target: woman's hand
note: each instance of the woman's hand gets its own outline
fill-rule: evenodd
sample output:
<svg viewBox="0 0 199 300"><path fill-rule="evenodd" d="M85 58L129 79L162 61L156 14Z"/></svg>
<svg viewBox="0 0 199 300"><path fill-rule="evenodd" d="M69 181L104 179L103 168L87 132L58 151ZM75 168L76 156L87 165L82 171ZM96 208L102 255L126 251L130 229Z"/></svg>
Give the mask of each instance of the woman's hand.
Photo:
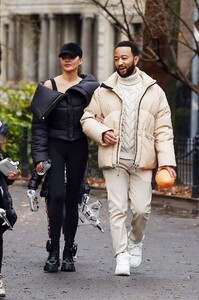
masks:
<svg viewBox="0 0 199 300"><path fill-rule="evenodd" d="M99 115L97 115L96 113L95 118L98 122L103 123L104 119L104 118L103 114Z"/></svg>
<svg viewBox="0 0 199 300"><path fill-rule="evenodd" d="M36 171L40 173L44 172L43 171L43 162L38 162L40 163L37 163L36 167Z"/></svg>

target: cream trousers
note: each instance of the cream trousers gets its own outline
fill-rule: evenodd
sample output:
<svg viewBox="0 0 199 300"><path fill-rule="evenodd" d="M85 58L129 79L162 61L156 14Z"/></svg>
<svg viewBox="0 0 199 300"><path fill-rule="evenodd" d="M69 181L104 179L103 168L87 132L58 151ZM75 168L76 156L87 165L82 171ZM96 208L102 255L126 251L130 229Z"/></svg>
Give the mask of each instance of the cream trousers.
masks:
<svg viewBox="0 0 199 300"><path fill-rule="evenodd" d="M152 170L137 169L136 172L132 167L132 160L120 159L120 163L118 167L114 169L103 170L103 174L106 181L106 185L108 197L108 201L110 220L110 226L113 245L115 256L120 253L127 250L128 242L128 237L135 242L139 242L143 240L145 227L150 215L151 209L152 188L151 184ZM128 233L127 230L126 223L128 208L130 207L132 219L131 220L131 227Z"/></svg>

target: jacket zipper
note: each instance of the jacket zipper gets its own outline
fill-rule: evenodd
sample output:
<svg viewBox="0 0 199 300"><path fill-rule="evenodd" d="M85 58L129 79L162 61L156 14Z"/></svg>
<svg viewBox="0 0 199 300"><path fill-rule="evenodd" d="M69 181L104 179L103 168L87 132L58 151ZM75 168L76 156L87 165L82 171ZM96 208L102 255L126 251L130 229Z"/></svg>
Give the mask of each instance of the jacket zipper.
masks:
<svg viewBox="0 0 199 300"><path fill-rule="evenodd" d="M140 106L144 96L149 88L155 84L157 83L155 81L154 83L148 86L144 92L141 98L140 99L139 105L138 108L138 116L137 120L136 133L138 129L138 125L140 110ZM137 157L137 133L136 136L136 140L135 147L136 145L135 153L135 157L133 163L133 167L135 171L138 169L139 165L138 166L135 162Z"/></svg>
<svg viewBox="0 0 199 300"><path fill-rule="evenodd" d="M65 95L66 94L62 94L58 96L50 105L43 114L42 118L40 119L45 120L46 115L48 115L48 111L50 110L51 112L51 108L55 106L57 103L58 102L62 99L59 98L63 98Z"/></svg>
<svg viewBox="0 0 199 300"><path fill-rule="evenodd" d="M116 158L116 164L112 166L114 167L114 168L119 165L119 156L121 145L121 127L120 125L119 134L119 141L117 149ZM120 120L120 124L122 124L123 108L123 101L121 95L118 93L116 92L118 91L113 88L106 86L105 87L109 89L110 89L121 99L122 105L122 110Z"/></svg>

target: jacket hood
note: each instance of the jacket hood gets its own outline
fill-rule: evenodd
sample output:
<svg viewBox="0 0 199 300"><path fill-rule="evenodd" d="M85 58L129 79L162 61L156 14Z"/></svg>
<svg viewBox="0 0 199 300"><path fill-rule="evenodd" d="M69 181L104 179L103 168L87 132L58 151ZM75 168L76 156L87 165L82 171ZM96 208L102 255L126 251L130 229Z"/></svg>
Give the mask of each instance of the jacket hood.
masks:
<svg viewBox="0 0 199 300"><path fill-rule="evenodd" d="M87 102L89 103L93 93L98 86L100 85L99 83L93 75L89 74L90 75L85 74L81 74L80 76L82 79L78 84L70 88L69 90L75 90L81 93L85 96Z"/></svg>

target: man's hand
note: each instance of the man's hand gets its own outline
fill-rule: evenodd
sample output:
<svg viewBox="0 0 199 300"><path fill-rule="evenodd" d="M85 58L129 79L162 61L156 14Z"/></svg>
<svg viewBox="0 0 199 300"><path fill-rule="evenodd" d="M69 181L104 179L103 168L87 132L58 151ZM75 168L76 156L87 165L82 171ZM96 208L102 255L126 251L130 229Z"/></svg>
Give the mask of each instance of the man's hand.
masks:
<svg viewBox="0 0 199 300"><path fill-rule="evenodd" d="M106 142L106 144L111 146L116 144L118 139L117 138L112 130L108 130L110 131L106 131L103 135L103 140L105 144Z"/></svg>
<svg viewBox="0 0 199 300"><path fill-rule="evenodd" d="M177 176L174 168L170 166L162 166L158 168L157 173L158 174L159 173L161 169L165 169L170 173L171 177L173 177L176 181L176 176Z"/></svg>

